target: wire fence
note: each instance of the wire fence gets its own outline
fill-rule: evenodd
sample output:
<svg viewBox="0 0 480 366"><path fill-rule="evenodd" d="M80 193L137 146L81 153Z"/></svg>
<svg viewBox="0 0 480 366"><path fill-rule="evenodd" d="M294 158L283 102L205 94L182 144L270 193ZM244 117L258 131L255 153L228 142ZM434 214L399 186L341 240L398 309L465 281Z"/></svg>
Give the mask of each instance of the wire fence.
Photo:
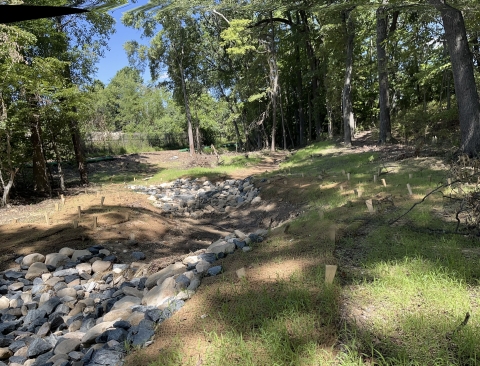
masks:
<svg viewBox="0 0 480 366"><path fill-rule="evenodd" d="M132 153L152 150L167 149L174 149L187 146L188 142L187 136L182 136L170 134L165 134L161 136L157 134L145 134L135 133L131 134L121 133L94 133L86 136L84 142L87 155L105 154L118 155L128 153Z"/></svg>

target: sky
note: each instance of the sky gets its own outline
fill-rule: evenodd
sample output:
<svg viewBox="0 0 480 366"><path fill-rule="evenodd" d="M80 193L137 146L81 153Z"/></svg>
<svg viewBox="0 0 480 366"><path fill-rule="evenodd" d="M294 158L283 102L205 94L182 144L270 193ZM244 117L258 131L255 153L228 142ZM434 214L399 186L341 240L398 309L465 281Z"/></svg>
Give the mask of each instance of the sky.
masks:
<svg viewBox="0 0 480 366"><path fill-rule="evenodd" d="M96 78L100 80L105 84L108 84L111 79L115 76L116 72L126 66L129 66L125 50L123 48L124 43L131 40L136 40L144 44L148 44L149 40L141 37L141 31L136 29L124 26L121 21L122 14L129 9L139 6L138 2L137 4L133 4L111 11L110 14L116 19L116 31L110 38L110 50L105 50L105 55L96 66L98 67ZM150 74L147 67L143 75L144 82L148 82L150 79Z"/></svg>

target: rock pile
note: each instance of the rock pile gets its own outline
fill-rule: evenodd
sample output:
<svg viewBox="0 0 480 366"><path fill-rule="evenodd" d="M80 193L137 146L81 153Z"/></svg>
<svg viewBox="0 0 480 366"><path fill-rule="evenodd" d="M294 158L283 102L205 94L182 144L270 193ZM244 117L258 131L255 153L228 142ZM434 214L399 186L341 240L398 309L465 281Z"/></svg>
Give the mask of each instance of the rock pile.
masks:
<svg viewBox="0 0 480 366"><path fill-rule="evenodd" d="M259 189L255 188L253 184L253 178L249 177L242 180L228 180L214 184L208 181L202 182L197 179L193 180L188 179L178 179L172 182L147 187L131 185L128 188L140 193L148 194L149 198L155 206L161 208L164 212L173 214L175 216L190 216L194 218L198 218L205 214L227 212L249 203L254 204L260 202Z"/></svg>
<svg viewBox="0 0 480 366"><path fill-rule="evenodd" d="M117 264L115 255L99 244L80 251L64 247L59 252L46 255L35 253L17 259L18 268L0 272L0 366L10 365L43 366L83 366L122 365L126 347L135 346L143 347L150 344L157 324L172 316L197 289L203 276L213 276L221 273L223 267L214 265L215 261L238 249L249 251L251 242L261 242L267 233L264 229L247 235L237 231L203 249L186 256L183 260L147 276L147 264L136 262L129 264Z"/></svg>

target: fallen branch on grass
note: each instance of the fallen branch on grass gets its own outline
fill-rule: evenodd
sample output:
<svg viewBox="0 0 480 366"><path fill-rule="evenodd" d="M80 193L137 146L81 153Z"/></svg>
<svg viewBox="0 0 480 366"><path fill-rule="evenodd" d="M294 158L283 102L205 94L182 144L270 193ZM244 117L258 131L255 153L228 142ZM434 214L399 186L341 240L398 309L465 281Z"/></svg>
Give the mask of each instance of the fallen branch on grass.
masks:
<svg viewBox="0 0 480 366"><path fill-rule="evenodd" d="M417 202L406 212L392 221L389 222L389 225L392 225L404 217L409 213L418 205L424 202L426 199L428 197L434 193L439 191L440 189L448 187L456 183L461 182L461 180L457 180L450 183L444 184L441 185L436 188L423 197L421 201Z"/></svg>

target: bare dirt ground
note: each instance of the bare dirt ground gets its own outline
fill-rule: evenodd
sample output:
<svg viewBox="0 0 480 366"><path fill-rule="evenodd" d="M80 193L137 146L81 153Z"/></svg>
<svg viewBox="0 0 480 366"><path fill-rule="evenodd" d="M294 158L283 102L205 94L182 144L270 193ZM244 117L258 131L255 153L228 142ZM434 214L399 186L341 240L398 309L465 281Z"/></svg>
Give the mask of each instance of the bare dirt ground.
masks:
<svg viewBox="0 0 480 366"><path fill-rule="evenodd" d="M69 188L65 196L65 206L59 198L49 199L33 204L14 204L0 210L0 269L13 266L15 257L35 252L46 254L54 252L66 246L79 249L96 244L102 244L115 253L120 262L132 262L131 251L143 251L154 268L162 268L191 252L208 246L214 241L238 228L247 231L278 225L296 215L298 207L284 202L265 202L259 205L245 207L227 214L205 216L200 219L182 218L172 218L162 215L162 211L149 203L146 195L136 193L127 189L123 182ZM207 166L216 162L216 157L211 155L201 155L193 163L189 154L176 151L158 152L118 156L113 160L89 164L90 177L97 175L118 177L128 173L137 175L137 184L150 184L142 177L148 177L161 170L169 167L186 168L193 164ZM276 168L286 154L279 153L264 157L259 165L236 170L233 174L218 178L225 179L240 179ZM66 179L73 179L75 171L69 171ZM95 216L97 220L97 228L93 228ZM78 221L78 227L74 228L74 221ZM100 204L104 196L104 205ZM78 212L80 206L80 217Z"/></svg>

